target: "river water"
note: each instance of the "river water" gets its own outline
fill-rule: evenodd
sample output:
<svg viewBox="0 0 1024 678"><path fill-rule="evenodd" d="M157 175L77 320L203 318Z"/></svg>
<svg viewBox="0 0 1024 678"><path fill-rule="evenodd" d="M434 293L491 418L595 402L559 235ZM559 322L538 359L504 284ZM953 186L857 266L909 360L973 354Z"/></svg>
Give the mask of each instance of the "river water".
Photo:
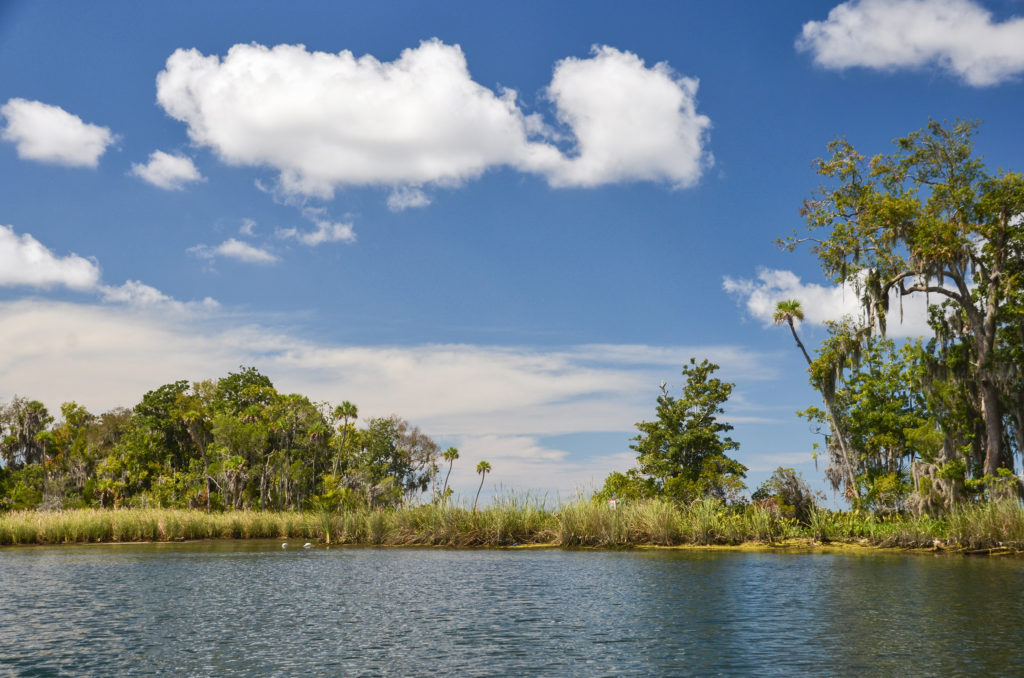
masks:
<svg viewBox="0 0 1024 678"><path fill-rule="evenodd" d="M227 541L181 544L0 548L0 676L190 676L420 675L601 676L931 675L1024 676L1024 560L874 553L860 555L686 551L630 552L313 548L262 541Z"/></svg>

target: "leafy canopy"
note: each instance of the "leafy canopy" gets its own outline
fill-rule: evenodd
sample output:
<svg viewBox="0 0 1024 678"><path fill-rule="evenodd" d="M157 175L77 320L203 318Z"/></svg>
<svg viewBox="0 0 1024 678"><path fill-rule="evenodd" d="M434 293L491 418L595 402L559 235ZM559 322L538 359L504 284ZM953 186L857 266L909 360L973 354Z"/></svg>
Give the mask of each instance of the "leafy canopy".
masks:
<svg viewBox="0 0 1024 678"><path fill-rule="evenodd" d="M624 474L615 472L609 476L599 497L637 498L647 496L663 496L681 502L688 502L705 497L731 499L744 489L745 466L728 456L727 452L738 449L740 445L726 435L734 427L718 419L734 385L712 376L720 367L706 360L698 363L693 357L681 370L685 381L680 398L670 395L664 383L657 401L656 420L640 422L637 426L639 432L630 448L637 452L637 467Z"/></svg>

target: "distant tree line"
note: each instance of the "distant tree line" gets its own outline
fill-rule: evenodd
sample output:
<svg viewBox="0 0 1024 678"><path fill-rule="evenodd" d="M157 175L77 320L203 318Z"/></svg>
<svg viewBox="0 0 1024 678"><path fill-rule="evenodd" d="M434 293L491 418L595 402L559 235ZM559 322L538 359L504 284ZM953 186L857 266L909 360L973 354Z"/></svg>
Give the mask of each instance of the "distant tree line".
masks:
<svg viewBox="0 0 1024 678"><path fill-rule="evenodd" d="M360 427L357 407L347 401L338 406L314 402L302 395L278 393L269 378L250 366L216 380L169 383L147 393L132 409L118 408L96 416L74 402L64 403L57 419L40 402L17 397L0 408L0 509L103 507L184 507L209 510L253 508L283 510L315 506L333 509L358 506L389 507L417 498L433 487L433 500L443 501L452 493L446 482L443 492L436 487L440 449L430 437L398 416L372 418ZM444 456L450 468L459 453L452 447Z"/></svg>

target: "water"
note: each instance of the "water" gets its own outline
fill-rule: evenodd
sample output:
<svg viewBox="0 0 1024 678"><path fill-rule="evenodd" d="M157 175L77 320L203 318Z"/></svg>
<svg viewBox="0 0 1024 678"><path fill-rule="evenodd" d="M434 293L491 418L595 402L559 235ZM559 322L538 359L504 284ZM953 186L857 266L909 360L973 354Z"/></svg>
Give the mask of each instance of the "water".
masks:
<svg viewBox="0 0 1024 678"><path fill-rule="evenodd" d="M673 552L458 551L419 549L281 549L279 542L226 541L189 544L117 545L0 549L0 676L448 675L581 676L666 675L915 675L1024 675L1024 561L911 555Z"/></svg>

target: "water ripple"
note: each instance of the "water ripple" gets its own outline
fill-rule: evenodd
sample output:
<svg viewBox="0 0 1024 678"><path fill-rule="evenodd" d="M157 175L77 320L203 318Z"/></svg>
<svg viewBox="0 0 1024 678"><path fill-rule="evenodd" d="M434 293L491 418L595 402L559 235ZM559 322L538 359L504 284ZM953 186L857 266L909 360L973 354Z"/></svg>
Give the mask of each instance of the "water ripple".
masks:
<svg viewBox="0 0 1024 678"><path fill-rule="evenodd" d="M0 549L0 674L32 676L387 675L541 676L720 675L1024 675L1024 662L1015 630L1024 619L1024 562L918 557L677 552L456 551L423 549L281 549L277 542L209 542L193 544Z"/></svg>

